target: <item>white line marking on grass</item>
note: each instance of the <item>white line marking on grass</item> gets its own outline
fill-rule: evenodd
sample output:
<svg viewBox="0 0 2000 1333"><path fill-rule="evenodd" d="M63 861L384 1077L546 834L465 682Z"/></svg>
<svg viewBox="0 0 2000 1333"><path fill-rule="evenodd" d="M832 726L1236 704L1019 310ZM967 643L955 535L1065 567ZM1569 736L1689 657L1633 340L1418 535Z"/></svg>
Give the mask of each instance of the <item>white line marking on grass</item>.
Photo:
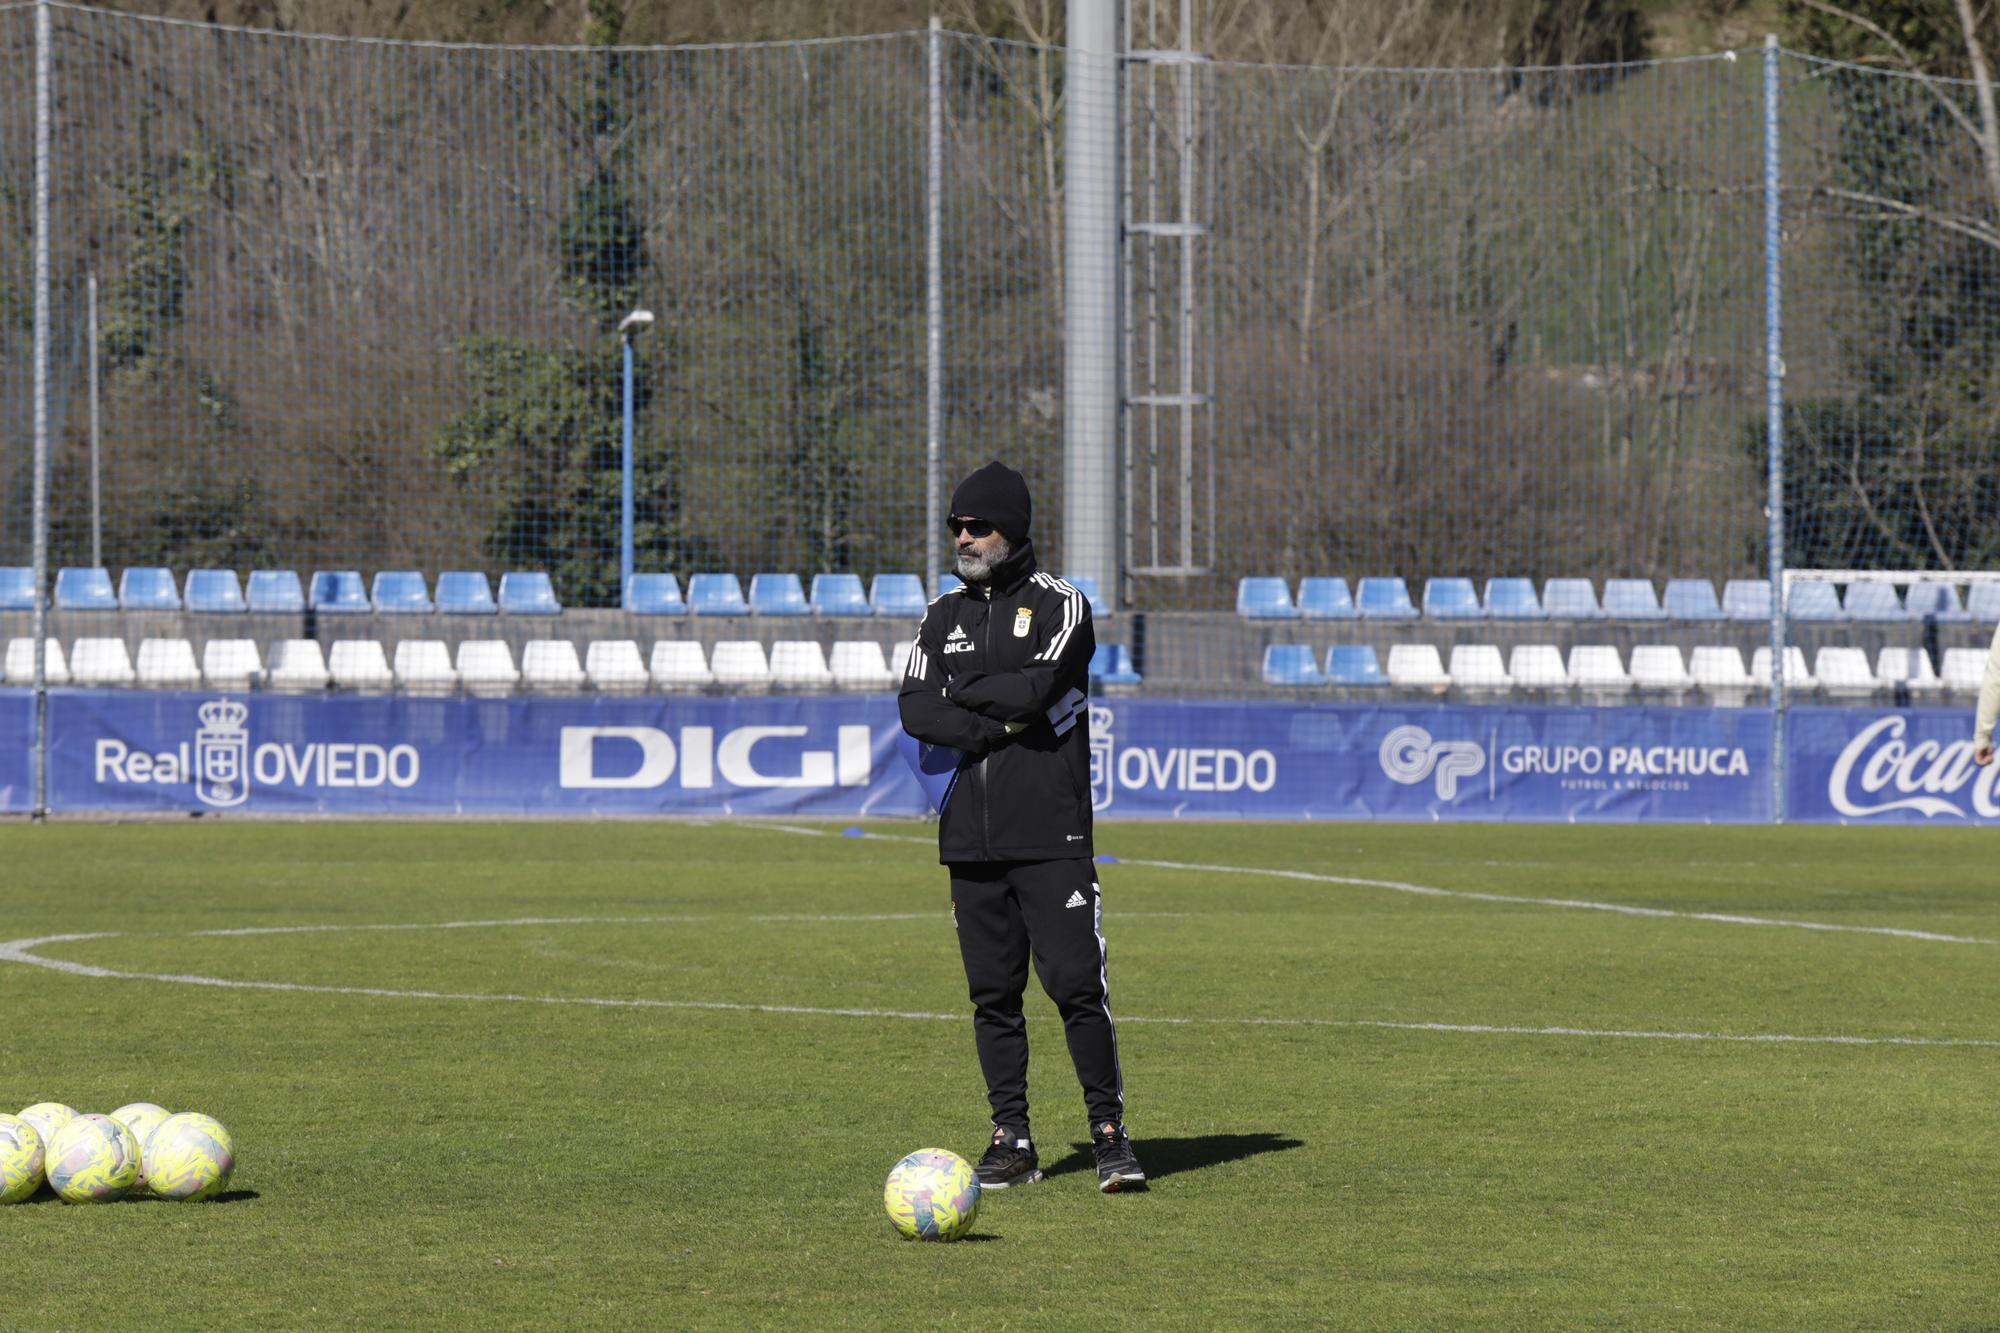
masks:
<svg viewBox="0 0 2000 1333"><path fill-rule="evenodd" d="M1796 929L1821 932L1867 934L1953 944L1994 945L1996 940L1906 928L1839 924L1728 913L1681 911L1591 900L1508 895L1481 891L1453 890L1405 882L1334 875L1296 870L1179 862L1119 856L1118 864L1201 873L1274 877L1309 882L1376 888L1418 896L1459 899L1500 904L1598 911L1635 917L1689 920L1723 924ZM825 830L786 825L767 825L776 831L805 836L835 837ZM934 840L870 833L867 840L928 845Z"/></svg>
<svg viewBox="0 0 2000 1333"><path fill-rule="evenodd" d="M88 932L19 939L0 943L0 960L87 978L150 981L224 989L485 1003L723 1012L949 1022L966 1022L970 1016L961 1013L738 1002L475 993L218 978L200 975L133 972L40 956L35 949L54 944L120 937L123 932ZM1655 1030L1277 1017L1190 1017L1123 1015L1120 1023L1180 1026L1225 1026L1384 1030L1481 1036L1542 1036L1593 1039L1848 1046L2000 1048L1996 1039L1757 1033L1745 1034ZM633 920L629 918L562 918L369 926L300 928L313 930L450 929ZM267 934L285 928L258 928ZM229 932L196 932L211 936Z"/></svg>

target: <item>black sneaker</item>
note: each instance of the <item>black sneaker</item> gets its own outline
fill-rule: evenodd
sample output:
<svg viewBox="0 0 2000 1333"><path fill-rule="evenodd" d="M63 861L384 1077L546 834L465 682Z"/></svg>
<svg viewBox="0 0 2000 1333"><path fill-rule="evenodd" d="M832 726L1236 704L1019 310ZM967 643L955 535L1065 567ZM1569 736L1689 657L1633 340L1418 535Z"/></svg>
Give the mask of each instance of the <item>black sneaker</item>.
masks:
<svg viewBox="0 0 2000 1333"><path fill-rule="evenodd" d="M1123 1127L1115 1123L1107 1122L1092 1128L1092 1149L1098 1169L1100 1191L1110 1193L1132 1188L1145 1188L1146 1177Z"/></svg>
<svg viewBox="0 0 2000 1333"><path fill-rule="evenodd" d="M1036 1151L1029 1140L1020 1138L1004 1128L996 1127L993 1141L976 1166L976 1174L982 1190L1003 1190L1014 1185L1033 1183L1043 1178Z"/></svg>

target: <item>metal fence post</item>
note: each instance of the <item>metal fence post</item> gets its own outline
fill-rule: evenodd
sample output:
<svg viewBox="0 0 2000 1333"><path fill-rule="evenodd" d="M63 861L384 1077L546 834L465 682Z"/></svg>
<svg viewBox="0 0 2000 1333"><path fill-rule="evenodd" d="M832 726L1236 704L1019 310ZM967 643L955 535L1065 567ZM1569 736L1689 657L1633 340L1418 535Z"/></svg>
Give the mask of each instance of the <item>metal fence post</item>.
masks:
<svg viewBox="0 0 2000 1333"><path fill-rule="evenodd" d="M38 0L36 7L34 185L32 562L34 599L32 612L34 716L32 767L33 818L41 820L47 816L47 636L48 541L49 413L51 330L51 132L52 32L51 11L47 0Z"/></svg>
<svg viewBox="0 0 2000 1333"><path fill-rule="evenodd" d="M1787 637L1786 608L1783 440L1782 277L1782 225L1780 180L1780 49L1776 34L1767 34L1764 45L1764 185L1767 460L1767 561L1771 592L1771 674L1773 823L1785 822L1787 793L1785 660Z"/></svg>
<svg viewBox="0 0 2000 1333"><path fill-rule="evenodd" d="M926 329L925 486L924 526L918 545L921 563L918 567L926 588L933 592L935 554L944 519L942 493L942 357L944 305L942 282L943 117L942 88L943 31L939 16L930 17L927 41L925 212Z"/></svg>

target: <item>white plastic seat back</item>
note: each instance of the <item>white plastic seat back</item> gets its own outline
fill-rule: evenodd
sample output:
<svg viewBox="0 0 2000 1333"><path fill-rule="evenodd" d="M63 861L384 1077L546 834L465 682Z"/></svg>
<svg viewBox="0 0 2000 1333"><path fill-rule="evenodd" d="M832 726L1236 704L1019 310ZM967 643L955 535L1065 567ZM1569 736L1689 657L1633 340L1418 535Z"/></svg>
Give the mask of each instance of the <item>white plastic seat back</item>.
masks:
<svg viewBox="0 0 2000 1333"><path fill-rule="evenodd" d="M719 641L713 647L710 658L710 668L717 684L741 692L757 692L769 689L771 682L771 673L763 644L755 641Z"/></svg>
<svg viewBox="0 0 2000 1333"><path fill-rule="evenodd" d="M693 640L659 640L654 643L648 669L655 686L663 690L686 692L700 690L715 683L701 642Z"/></svg>
<svg viewBox="0 0 2000 1333"><path fill-rule="evenodd" d="M1385 669L1391 685L1395 687L1440 690L1451 684L1436 647L1431 644L1398 644L1390 648Z"/></svg>
<svg viewBox="0 0 2000 1333"><path fill-rule="evenodd" d="M1571 683L1560 651L1554 644L1519 644L1512 649L1508 661L1508 670L1516 688L1534 690L1565 690Z"/></svg>
<svg viewBox="0 0 2000 1333"><path fill-rule="evenodd" d="M1678 645L1636 645L1631 653L1630 672L1634 686L1640 690L1680 693L1692 688L1694 681L1684 662Z"/></svg>
<svg viewBox="0 0 2000 1333"><path fill-rule="evenodd" d="M457 689L458 675L447 646L441 639L399 640L394 653L393 670L398 685L405 693L435 695L448 694Z"/></svg>
<svg viewBox="0 0 2000 1333"><path fill-rule="evenodd" d="M142 641L137 655L136 670L138 684L143 688L162 689L199 689L202 677L191 643L183 638L150 638Z"/></svg>
<svg viewBox="0 0 2000 1333"><path fill-rule="evenodd" d="M891 645L888 655L888 665L893 679L900 685L901 680L908 670L910 658L915 649L914 640L904 639Z"/></svg>
<svg viewBox="0 0 2000 1333"><path fill-rule="evenodd" d="M264 672L262 658L255 639L211 639L204 644L202 654L202 674L209 688L240 692L249 690L261 684Z"/></svg>
<svg viewBox="0 0 2000 1333"><path fill-rule="evenodd" d="M4 681L10 685L32 685L34 676L34 639L26 637L18 637L9 641L6 652L4 670ZM44 682L50 685L69 684L70 675L66 658L59 640L50 637L46 642Z"/></svg>
<svg viewBox="0 0 2000 1333"><path fill-rule="evenodd" d="M1878 681L1885 686L1901 685L1914 692L1935 692L1943 687L1927 653L1922 648L1900 647L1884 647L1879 651L1875 666L1875 674Z"/></svg>
<svg viewBox="0 0 2000 1333"><path fill-rule="evenodd" d="M1577 688L1601 693L1630 691L1633 679L1627 671L1617 648L1611 645L1592 644L1572 647L1569 660L1569 675Z"/></svg>
<svg viewBox="0 0 2000 1333"><path fill-rule="evenodd" d="M1506 691L1512 684L1498 646L1489 644L1458 644L1451 649L1447 672L1454 687L1472 691Z"/></svg>
<svg viewBox="0 0 2000 1333"><path fill-rule="evenodd" d="M511 693L521 679L510 648L505 640L465 640L458 647L457 668L461 682L467 692L479 697L498 697Z"/></svg>
<svg viewBox="0 0 2000 1333"><path fill-rule="evenodd" d="M322 647L316 639L286 639L275 642L272 646L265 678L266 688L285 691L312 691L325 689L330 679Z"/></svg>
<svg viewBox="0 0 2000 1333"><path fill-rule="evenodd" d="M831 650L829 666L836 685L841 689L859 691L879 691L893 688L897 679L892 673L880 644L873 641L837 641Z"/></svg>
<svg viewBox="0 0 2000 1333"><path fill-rule="evenodd" d="M1965 647L1946 649L1940 675L1943 686L1954 693L1977 694L1982 686L1985 663L1988 656L1987 650Z"/></svg>
<svg viewBox="0 0 2000 1333"><path fill-rule="evenodd" d="M521 664L521 676L526 687L535 690L557 692L578 692L584 688L587 678L578 657L574 642L567 639L529 641L524 647Z"/></svg>
<svg viewBox="0 0 2000 1333"><path fill-rule="evenodd" d="M834 682L823 648L815 641L777 641L770 648L770 671L773 688L783 690L816 691L830 689Z"/></svg>
<svg viewBox="0 0 2000 1333"><path fill-rule="evenodd" d="M601 692L614 693L635 693L644 691L648 683L647 669L636 642L631 640L592 641L586 649L584 668L591 685Z"/></svg>
<svg viewBox="0 0 2000 1333"><path fill-rule="evenodd" d="M328 657L328 666L333 685L340 689L375 692L386 691L392 687L394 679L386 654L378 640L339 640L332 644Z"/></svg>
<svg viewBox="0 0 2000 1333"><path fill-rule="evenodd" d="M1785 659L1785 677L1787 691L1816 689L1819 683L1807 662L1802 648L1797 645L1787 645ZM1758 647L1753 653L1749 670L1755 687L1768 689L1771 683L1771 656L1769 647Z"/></svg>
<svg viewBox="0 0 2000 1333"><path fill-rule="evenodd" d="M1831 695L1857 697L1873 693L1879 683L1863 649L1849 646L1827 646L1820 649L1814 665L1814 674L1821 688Z"/></svg>
<svg viewBox="0 0 2000 1333"><path fill-rule="evenodd" d="M70 650L70 669L74 683L81 686L131 686L136 678L129 652L123 638L101 637L75 639Z"/></svg>

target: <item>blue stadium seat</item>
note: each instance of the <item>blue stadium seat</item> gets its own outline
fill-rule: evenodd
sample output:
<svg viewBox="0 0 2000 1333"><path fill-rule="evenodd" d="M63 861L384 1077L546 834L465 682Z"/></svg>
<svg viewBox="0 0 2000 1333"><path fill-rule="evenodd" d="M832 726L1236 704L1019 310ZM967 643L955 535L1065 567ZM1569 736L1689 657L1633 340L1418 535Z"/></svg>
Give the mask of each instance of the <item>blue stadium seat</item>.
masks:
<svg viewBox="0 0 2000 1333"><path fill-rule="evenodd" d="M246 594L249 612L256 614L301 614L306 608L305 595L298 575L292 570L253 570L249 576Z"/></svg>
<svg viewBox="0 0 2000 1333"><path fill-rule="evenodd" d="M1576 620L1592 620L1604 618L1604 612L1598 601L1594 586L1588 578L1550 578L1543 586L1542 603L1549 619Z"/></svg>
<svg viewBox="0 0 2000 1333"><path fill-rule="evenodd" d="M1423 597L1423 614L1430 617L1445 619L1482 619L1486 613L1479 600L1475 586L1471 579L1459 577L1437 577L1426 580Z"/></svg>
<svg viewBox="0 0 2000 1333"><path fill-rule="evenodd" d="M1793 583L1787 596L1786 611L1792 620L1822 622L1839 622L1849 619L1839 600L1836 588L1831 583L1812 581L1798 581Z"/></svg>
<svg viewBox="0 0 2000 1333"><path fill-rule="evenodd" d="M1280 577L1241 577L1239 581L1236 602L1236 613L1245 619L1258 620L1296 619L1300 613L1294 604L1287 581Z"/></svg>
<svg viewBox="0 0 2000 1333"><path fill-rule="evenodd" d="M1698 621L1723 619L1725 614L1717 598L1713 584L1705 579L1670 579L1665 589L1664 608L1668 617L1677 620Z"/></svg>
<svg viewBox="0 0 2000 1333"><path fill-rule="evenodd" d="M937 591L940 596L963 586L963 581L954 573L950 571L944 571L939 574L937 582Z"/></svg>
<svg viewBox="0 0 2000 1333"><path fill-rule="evenodd" d="M34 598L33 567L0 567L0 611L34 610Z"/></svg>
<svg viewBox="0 0 2000 1333"><path fill-rule="evenodd" d="M1963 623L1971 618L1960 604L1955 586L1942 582L1920 581L1909 588L1905 598L1907 615L1914 620L1933 619L1940 623Z"/></svg>
<svg viewBox="0 0 2000 1333"><path fill-rule="evenodd" d="M499 609L502 613L518 615L558 615L562 608L556 597L550 576L543 571L510 571L502 574L498 592Z"/></svg>
<svg viewBox="0 0 2000 1333"><path fill-rule="evenodd" d="M59 570L55 585L54 607L63 610L116 610L118 605L108 571L102 568L66 567Z"/></svg>
<svg viewBox="0 0 2000 1333"><path fill-rule="evenodd" d="M371 591L374 609L379 613L402 614L428 614L435 610L423 573L416 571L379 571L375 574Z"/></svg>
<svg viewBox="0 0 2000 1333"><path fill-rule="evenodd" d="M186 606L189 612L233 614L245 612L246 604L240 581L234 569L197 569L189 571L185 587Z"/></svg>
<svg viewBox="0 0 2000 1333"><path fill-rule="evenodd" d="M1723 590L1722 605L1725 613L1730 620L1768 621L1773 613L1769 580L1757 579L1737 579L1727 581Z"/></svg>
<svg viewBox="0 0 2000 1333"><path fill-rule="evenodd" d="M1350 687L1385 686L1389 680L1382 669L1375 647L1367 644L1336 644L1329 647L1326 663L1326 674L1334 685Z"/></svg>
<svg viewBox="0 0 2000 1333"><path fill-rule="evenodd" d="M1493 619L1514 620L1543 620L1548 616L1531 579L1523 577L1488 578L1485 590L1485 602L1488 616Z"/></svg>
<svg viewBox="0 0 2000 1333"><path fill-rule="evenodd" d="M805 616L810 614L812 607L808 604L799 576L791 573L761 573L752 576L748 597L751 613L762 616Z"/></svg>
<svg viewBox="0 0 2000 1333"><path fill-rule="evenodd" d="M1364 619L1414 619L1420 614L1411 600L1404 580L1398 576L1362 577L1356 592L1357 609Z"/></svg>
<svg viewBox="0 0 2000 1333"><path fill-rule="evenodd" d="M1359 614L1345 578L1325 576L1312 576L1301 579L1298 592L1298 609L1304 619L1355 619Z"/></svg>
<svg viewBox="0 0 2000 1333"><path fill-rule="evenodd" d="M498 609L488 577L484 571L448 571L440 573L436 587L436 604L441 613L454 615L482 615L497 614Z"/></svg>
<svg viewBox="0 0 2000 1333"><path fill-rule="evenodd" d="M928 600L919 575L907 573L886 573L875 575L870 586L870 601L877 616L890 617L921 617L927 608Z"/></svg>
<svg viewBox="0 0 2000 1333"><path fill-rule="evenodd" d="M1982 582L1971 584L1967 597L1967 613L1970 618L1985 623L2000 622L2000 582Z"/></svg>
<svg viewBox="0 0 2000 1333"><path fill-rule="evenodd" d="M688 601L690 610L694 615L719 616L743 616L750 613L739 580L734 573L698 573L690 576L688 587Z"/></svg>
<svg viewBox="0 0 2000 1333"><path fill-rule="evenodd" d="M1613 578L1606 581L1604 589L1603 610L1608 618L1622 620L1656 620L1666 618L1666 613L1659 602L1652 582L1647 579L1633 579Z"/></svg>
<svg viewBox="0 0 2000 1333"><path fill-rule="evenodd" d="M1127 645L1120 643L1099 643L1095 649L1087 672L1093 686L1138 686L1141 682L1141 675L1136 671Z"/></svg>
<svg viewBox="0 0 2000 1333"><path fill-rule="evenodd" d="M1328 683L1327 677L1319 670L1314 649L1308 644L1273 644L1266 647L1262 665L1263 680L1268 684L1280 686L1321 686Z"/></svg>
<svg viewBox="0 0 2000 1333"><path fill-rule="evenodd" d="M1064 581L1068 582L1082 593L1089 605L1093 618L1100 618L1107 614L1100 598L1100 590L1097 580L1091 576L1077 575L1079 576L1064 576Z"/></svg>
<svg viewBox="0 0 2000 1333"><path fill-rule="evenodd" d="M308 593L309 604L315 612L338 614L367 613L373 609L360 574L356 571L315 571L311 577Z"/></svg>
<svg viewBox="0 0 2000 1333"><path fill-rule="evenodd" d="M872 617L875 613L867 598L859 576L851 573L823 573L813 576L810 593L811 607L817 614L830 617L851 618Z"/></svg>
<svg viewBox="0 0 2000 1333"><path fill-rule="evenodd" d="M182 601L172 570L159 567L127 567L121 573L118 592L119 607L126 611L176 612L182 609Z"/></svg>
<svg viewBox="0 0 2000 1333"><path fill-rule="evenodd" d="M626 609L635 615L684 615L688 611L678 579L671 573L633 573L627 592Z"/></svg>
<svg viewBox="0 0 2000 1333"><path fill-rule="evenodd" d="M1893 584L1863 581L1851 584L1847 586L1844 607L1850 619L1868 622L1902 622L1908 618L1904 605Z"/></svg>

